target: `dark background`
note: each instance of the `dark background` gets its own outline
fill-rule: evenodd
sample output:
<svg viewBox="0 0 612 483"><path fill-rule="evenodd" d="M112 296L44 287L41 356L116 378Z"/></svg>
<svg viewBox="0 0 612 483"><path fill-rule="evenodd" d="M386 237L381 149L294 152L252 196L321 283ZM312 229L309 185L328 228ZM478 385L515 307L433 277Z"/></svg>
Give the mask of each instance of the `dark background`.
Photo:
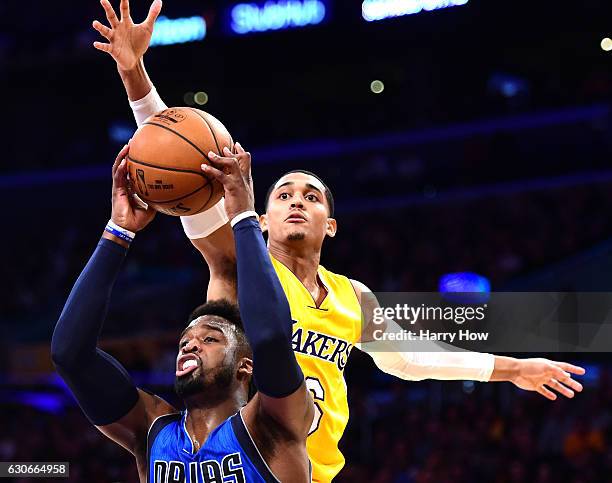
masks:
<svg viewBox="0 0 612 483"><path fill-rule="evenodd" d="M322 262L328 268L361 281L377 291L436 291L440 275L469 270L489 278L493 289L608 290L612 224L610 220L612 173L609 164L612 137L610 53L601 50L601 39L610 35L611 6L603 2L471 1L464 6L371 23L362 20L360 2L335 0L324 24L302 29L237 36L226 32L228 2L166 1L162 13L171 18L204 14L209 30L202 43L154 47L145 55L148 71L167 105L183 105L185 92L206 91L210 100L203 108L222 120L234 137L252 152L259 211L268 186L286 170L300 168L316 171L331 186L337 201L338 237L325 245ZM91 429L51 370L48 354L49 337L71 286L92 251L110 214L110 165L125 140L113 138L112 132L133 130L133 121L113 60L90 45L97 38L91 20L103 18L101 6L94 0L62 5L36 0L0 3L0 79L3 96L0 183L3 210L0 366L1 372L0 461L71 461L71 481L137 481L130 455ZM505 384L398 381L375 370L368 357L355 352L347 369L351 420L342 443L348 465L337 481L414 482L610 482L611 389L607 354L545 354L588 365L585 392L572 401L549 402ZM103 337L107 348L127 366L139 384L169 397L176 339L192 307L202 302L208 270L183 234L177 219L160 216L136 238L116 290ZM143 19L149 3L132 1L134 19ZM374 78L384 81L385 92L375 96L368 87Z"/></svg>

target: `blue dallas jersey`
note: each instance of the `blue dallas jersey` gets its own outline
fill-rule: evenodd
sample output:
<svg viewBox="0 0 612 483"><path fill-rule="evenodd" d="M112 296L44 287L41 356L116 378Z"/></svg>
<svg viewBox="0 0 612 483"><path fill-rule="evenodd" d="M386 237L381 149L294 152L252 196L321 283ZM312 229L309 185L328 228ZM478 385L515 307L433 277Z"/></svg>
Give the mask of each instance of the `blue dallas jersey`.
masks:
<svg viewBox="0 0 612 483"><path fill-rule="evenodd" d="M211 433L199 451L193 452L193 444L186 430L185 423L187 413L187 411L160 416L151 426L147 439L148 450L147 455L148 468L147 483L259 483L278 482L263 459L251 438L239 412L226 420Z"/></svg>

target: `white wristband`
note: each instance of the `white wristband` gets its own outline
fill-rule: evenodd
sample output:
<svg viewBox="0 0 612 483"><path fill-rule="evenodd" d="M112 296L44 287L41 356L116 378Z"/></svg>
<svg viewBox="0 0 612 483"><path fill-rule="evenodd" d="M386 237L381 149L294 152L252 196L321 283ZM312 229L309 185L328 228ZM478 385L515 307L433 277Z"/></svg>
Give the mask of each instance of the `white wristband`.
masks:
<svg viewBox="0 0 612 483"><path fill-rule="evenodd" d="M134 115L137 125L139 126L150 116L160 111L167 109L167 107L157 92L154 86L152 86L151 90L147 95L140 99L134 101L130 101L129 103Z"/></svg>
<svg viewBox="0 0 612 483"><path fill-rule="evenodd" d="M228 223L229 219L225 210L223 197L219 202L211 208L203 212L193 215L180 217L183 228L185 233L189 239L196 239L205 238Z"/></svg>
<svg viewBox="0 0 612 483"><path fill-rule="evenodd" d="M240 213L233 218L230 223L232 228L238 223L244 219L251 217L254 217L258 219L258 214L254 211L247 211Z"/></svg>
<svg viewBox="0 0 612 483"><path fill-rule="evenodd" d="M108 222L105 228L106 231L130 243L132 242L135 237L135 233L126 229L121 227L115 223L114 223L111 218Z"/></svg>

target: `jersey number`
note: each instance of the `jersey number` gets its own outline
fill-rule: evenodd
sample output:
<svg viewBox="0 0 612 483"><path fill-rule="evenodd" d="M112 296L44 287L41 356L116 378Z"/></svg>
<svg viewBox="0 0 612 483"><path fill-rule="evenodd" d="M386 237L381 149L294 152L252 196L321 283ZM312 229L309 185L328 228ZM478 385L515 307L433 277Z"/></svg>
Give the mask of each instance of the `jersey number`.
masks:
<svg viewBox="0 0 612 483"><path fill-rule="evenodd" d="M304 379L306 379L306 385L308 390L312 393L314 401L315 407L315 412L311 427L309 431L308 435L310 435L316 431L319 427L323 412L320 405L317 401L323 402L325 399L325 392L323 387L319 379L309 376Z"/></svg>

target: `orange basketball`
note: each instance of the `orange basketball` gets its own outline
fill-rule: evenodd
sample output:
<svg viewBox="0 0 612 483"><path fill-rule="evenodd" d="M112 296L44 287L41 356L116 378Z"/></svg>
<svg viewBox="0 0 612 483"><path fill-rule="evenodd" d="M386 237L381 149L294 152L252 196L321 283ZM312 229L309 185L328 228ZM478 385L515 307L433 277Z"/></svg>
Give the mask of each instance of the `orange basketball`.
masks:
<svg viewBox="0 0 612 483"><path fill-rule="evenodd" d="M127 165L132 186L140 198L159 212L175 216L188 216L207 210L216 204L223 196L223 187L219 182L206 176L201 169L201 163L209 163L208 154L210 150L223 156L223 148L227 147L233 152L233 139L223 124L210 114L194 108L182 107L173 107L160 112L148 118L136 132L131 141Z"/></svg>

